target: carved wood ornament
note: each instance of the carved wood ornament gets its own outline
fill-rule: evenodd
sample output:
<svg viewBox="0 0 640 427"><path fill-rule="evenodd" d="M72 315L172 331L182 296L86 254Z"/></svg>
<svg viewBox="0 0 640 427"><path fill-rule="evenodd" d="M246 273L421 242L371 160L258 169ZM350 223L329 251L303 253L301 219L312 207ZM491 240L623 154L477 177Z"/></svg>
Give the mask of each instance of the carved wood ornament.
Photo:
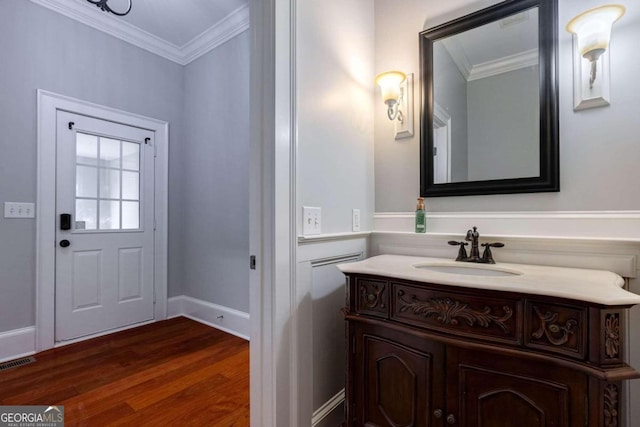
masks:
<svg viewBox="0 0 640 427"><path fill-rule="evenodd" d="M618 391L617 386L613 384L610 384L605 387L604 392L604 427L618 427L619 423L618 422L619 415L618 408Z"/></svg>
<svg viewBox="0 0 640 427"><path fill-rule="evenodd" d="M620 343L620 322L618 313L614 313L610 314L607 314L605 318L605 354L608 359L616 359L619 357Z"/></svg>
<svg viewBox="0 0 640 427"><path fill-rule="evenodd" d="M541 339L544 335L553 345L560 346L568 342L570 335L574 334L574 329L578 324L577 320L570 319L563 325L557 322L559 316L558 313L547 312L543 315L535 305L533 309L541 321L541 326L537 331L532 333L532 337L536 339Z"/></svg>
<svg viewBox="0 0 640 427"><path fill-rule="evenodd" d="M381 296L385 289L384 286L374 284L368 287L363 285L360 288L362 303L365 307L372 308L376 308L380 303L380 308L385 308L384 302L382 300Z"/></svg>
<svg viewBox="0 0 640 427"><path fill-rule="evenodd" d="M399 310L401 312L410 311L417 315L422 315L426 317L436 316L436 320L443 324L455 326L459 324L459 319L463 320L470 326L476 325L487 328L493 323L500 327L506 334L510 333L509 329L505 322L509 320L513 314L513 310L508 306L503 306L502 308L505 314L502 316L493 315L491 307L486 307L481 311L470 308L468 304L449 298L432 298L425 301L421 301L414 295L410 296L411 301L407 301L403 299L404 291L398 290L398 298L402 303Z"/></svg>

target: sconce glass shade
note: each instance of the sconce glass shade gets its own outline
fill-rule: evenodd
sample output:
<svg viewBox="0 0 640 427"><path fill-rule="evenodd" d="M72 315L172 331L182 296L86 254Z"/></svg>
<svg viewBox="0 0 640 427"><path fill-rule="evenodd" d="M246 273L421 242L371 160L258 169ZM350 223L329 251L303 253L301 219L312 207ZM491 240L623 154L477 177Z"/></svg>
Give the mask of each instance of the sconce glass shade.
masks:
<svg viewBox="0 0 640 427"><path fill-rule="evenodd" d="M375 82L380 86L382 98L385 104L391 107L396 104L401 94L401 83L406 79L406 75L399 71L389 71L380 74L375 78Z"/></svg>
<svg viewBox="0 0 640 427"><path fill-rule="evenodd" d="M621 5L606 5L588 10L575 17L568 23L566 28L568 32L576 34L578 41L578 52L585 58L593 62L598 60L601 54L605 52L609 45L612 25L624 15L626 11L625 7Z"/></svg>

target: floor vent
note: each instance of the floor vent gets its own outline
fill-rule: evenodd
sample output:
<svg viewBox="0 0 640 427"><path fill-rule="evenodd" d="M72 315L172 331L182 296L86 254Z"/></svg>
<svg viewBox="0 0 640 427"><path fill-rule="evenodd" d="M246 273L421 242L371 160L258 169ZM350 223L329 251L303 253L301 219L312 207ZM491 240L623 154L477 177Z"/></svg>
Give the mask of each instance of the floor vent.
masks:
<svg viewBox="0 0 640 427"><path fill-rule="evenodd" d="M0 371L2 371L10 369L28 364L35 362L37 360L33 357L28 357L24 358L18 359L3 363L0 363Z"/></svg>

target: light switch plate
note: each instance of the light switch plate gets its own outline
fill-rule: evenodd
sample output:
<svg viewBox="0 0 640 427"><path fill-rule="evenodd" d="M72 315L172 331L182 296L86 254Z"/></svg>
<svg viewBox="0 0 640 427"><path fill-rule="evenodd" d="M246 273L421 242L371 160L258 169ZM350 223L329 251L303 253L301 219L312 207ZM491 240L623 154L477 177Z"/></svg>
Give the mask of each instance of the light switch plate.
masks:
<svg viewBox="0 0 640 427"><path fill-rule="evenodd" d="M361 219L360 210L358 209L353 209L352 212L352 232L356 232L360 231L360 225Z"/></svg>
<svg viewBox="0 0 640 427"><path fill-rule="evenodd" d="M321 234L321 207L303 207L303 235L316 235Z"/></svg>
<svg viewBox="0 0 640 427"><path fill-rule="evenodd" d="M26 203L8 202L4 202L4 218L35 218L35 203Z"/></svg>

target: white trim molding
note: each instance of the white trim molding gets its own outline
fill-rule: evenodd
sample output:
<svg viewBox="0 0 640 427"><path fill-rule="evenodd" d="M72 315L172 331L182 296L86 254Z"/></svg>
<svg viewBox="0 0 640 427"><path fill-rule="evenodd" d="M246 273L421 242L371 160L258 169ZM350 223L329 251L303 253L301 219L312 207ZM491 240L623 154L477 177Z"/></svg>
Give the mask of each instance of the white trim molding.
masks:
<svg viewBox="0 0 640 427"><path fill-rule="evenodd" d="M54 347L55 343L55 278L56 224L55 205L56 183L56 162L51 160L56 158L56 117L59 110L149 130L154 132L157 155L155 162L155 200L154 205L156 225L154 237L154 290L155 294L154 319L159 320L166 318L167 304L168 228L168 176L169 126L167 122L45 91L37 90L37 175L36 234L36 341L35 350L42 351Z"/></svg>
<svg viewBox="0 0 640 427"><path fill-rule="evenodd" d="M249 29L249 6L245 5L232 12L220 21L184 45L180 48L181 60L181 65L185 65L195 60L234 37Z"/></svg>
<svg viewBox="0 0 640 427"><path fill-rule="evenodd" d="M482 234L497 236L517 236L582 238L616 240L629 240L640 239L640 211L569 211L547 212L524 212L427 212L426 216L428 233L464 234L471 226L477 226ZM414 231L415 214L411 212L384 212L374 214L374 230L384 232L410 232Z"/></svg>
<svg viewBox="0 0 640 427"><path fill-rule="evenodd" d="M473 81L513 71L531 66L538 65L539 61L539 53L537 48L522 52L521 52L494 60L473 65L466 81Z"/></svg>
<svg viewBox="0 0 640 427"><path fill-rule="evenodd" d="M49 9L138 47L181 65L186 65L249 28L249 5L244 5L232 12L213 26L182 46L178 46L125 21L99 11L88 3L65 0L29 0L34 3Z"/></svg>
<svg viewBox="0 0 640 427"><path fill-rule="evenodd" d="M355 232L333 233L314 235L307 235L309 236L299 235L298 238L298 243L300 244L317 243L330 241L345 240L364 238L368 237L372 233L368 231L364 231L362 232Z"/></svg>
<svg viewBox="0 0 640 427"><path fill-rule="evenodd" d="M323 420L332 412L345 402L345 391L346 390L342 389L335 395L313 413L312 419L311 426L314 427L318 426L322 420Z"/></svg>
<svg viewBox="0 0 640 427"><path fill-rule="evenodd" d="M530 66L539 64L539 52L537 48L532 49L481 63L472 64L463 46L457 39L451 38L443 40L444 46L456 66L466 81L472 81L513 71Z"/></svg>
<svg viewBox="0 0 640 427"><path fill-rule="evenodd" d="M8 361L31 355L35 353L35 327L32 326L4 332L0 332L0 362Z"/></svg>
<svg viewBox="0 0 640 427"><path fill-rule="evenodd" d="M181 296L169 298L168 303L168 318L183 316L244 339L249 341L250 329L250 318L249 314L238 310L183 295Z"/></svg>

